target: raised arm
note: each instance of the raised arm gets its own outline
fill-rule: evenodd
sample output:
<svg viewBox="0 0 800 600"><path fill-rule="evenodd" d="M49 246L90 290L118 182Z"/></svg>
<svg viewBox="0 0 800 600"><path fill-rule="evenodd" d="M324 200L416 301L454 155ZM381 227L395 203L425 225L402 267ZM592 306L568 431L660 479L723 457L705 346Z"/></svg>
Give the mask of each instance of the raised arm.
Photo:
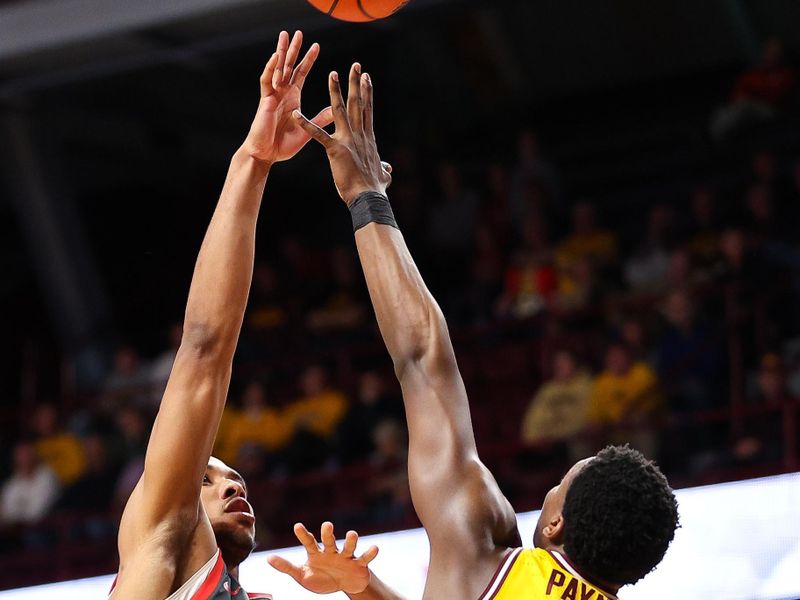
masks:
<svg viewBox="0 0 800 600"><path fill-rule="evenodd" d="M245 142L233 156L224 186L197 258L186 307L183 338L163 397L146 452L144 473L129 501L121 524L119 545L123 569L127 557L135 554L143 541L152 538L155 532L178 536L191 533L203 516L199 502L201 485L227 395L232 361L241 327L253 269L256 224L266 179L273 163L290 158L310 139L291 119L291 112L300 106L300 91L307 74L318 54L319 46L313 45L303 60L293 69L303 38L298 32L290 44L287 32L281 32L276 52L270 58L261 79L261 99L257 113ZM324 111L315 119L321 124L328 123L330 111Z"/></svg>
<svg viewBox="0 0 800 600"><path fill-rule="evenodd" d="M298 114L298 119L310 134L326 148L337 189L357 221L370 221L354 235L380 329L402 388L409 428L409 472L412 497L417 512L428 533L435 559L438 549L451 550L455 542L468 552L472 548L481 554L498 546L519 544L519 540L513 511L491 475L478 459L465 389L457 365L444 317L424 283L399 230L393 224L385 194L390 181L391 168L380 161L374 137L372 113L372 82L356 63L351 70L348 102L345 108L336 73L331 74L329 82L336 133L332 136ZM363 216L371 211L374 218Z"/></svg>

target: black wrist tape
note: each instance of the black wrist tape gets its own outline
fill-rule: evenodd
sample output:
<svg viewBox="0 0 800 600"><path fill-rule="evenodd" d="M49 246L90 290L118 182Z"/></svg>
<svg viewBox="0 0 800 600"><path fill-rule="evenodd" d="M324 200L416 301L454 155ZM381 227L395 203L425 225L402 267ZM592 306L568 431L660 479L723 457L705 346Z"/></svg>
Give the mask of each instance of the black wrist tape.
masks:
<svg viewBox="0 0 800 600"><path fill-rule="evenodd" d="M398 228L391 206L387 197L375 191L367 191L358 195L355 199L349 206L352 219L354 232L372 222L383 224Z"/></svg>

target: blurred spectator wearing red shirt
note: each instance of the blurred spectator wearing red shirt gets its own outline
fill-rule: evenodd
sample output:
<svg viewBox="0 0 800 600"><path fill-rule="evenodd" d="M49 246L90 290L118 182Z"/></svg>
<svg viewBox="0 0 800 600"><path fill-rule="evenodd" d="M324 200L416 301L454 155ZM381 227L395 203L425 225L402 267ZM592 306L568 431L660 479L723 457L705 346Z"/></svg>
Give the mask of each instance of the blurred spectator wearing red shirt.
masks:
<svg viewBox="0 0 800 600"><path fill-rule="evenodd" d="M785 108L794 89L796 80L796 70L786 63L783 43L778 38L770 38L764 45L761 62L740 75L735 84L730 102L716 111L712 118L711 131L713 138L718 141L722 141L749 123L763 122L778 117Z"/></svg>
<svg viewBox="0 0 800 600"><path fill-rule="evenodd" d="M531 217L525 221L522 230L522 246L515 254L505 274L504 290L498 302L497 312L500 317L512 316L518 318L524 318L534 316L545 308L558 289L558 279L553 263L553 249L548 243L545 226L541 218Z"/></svg>

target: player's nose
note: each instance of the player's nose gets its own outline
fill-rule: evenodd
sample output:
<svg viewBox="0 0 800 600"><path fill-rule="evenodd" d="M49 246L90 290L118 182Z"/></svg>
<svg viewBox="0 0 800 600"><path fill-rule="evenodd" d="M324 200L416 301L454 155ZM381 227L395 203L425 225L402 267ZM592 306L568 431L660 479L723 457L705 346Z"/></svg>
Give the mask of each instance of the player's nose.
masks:
<svg viewBox="0 0 800 600"><path fill-rule="evenodd" d="M239 482L228 480L222 488L221 491L222 499L226 500L235 497L245 497L245 492L243 486Z"/></svg>

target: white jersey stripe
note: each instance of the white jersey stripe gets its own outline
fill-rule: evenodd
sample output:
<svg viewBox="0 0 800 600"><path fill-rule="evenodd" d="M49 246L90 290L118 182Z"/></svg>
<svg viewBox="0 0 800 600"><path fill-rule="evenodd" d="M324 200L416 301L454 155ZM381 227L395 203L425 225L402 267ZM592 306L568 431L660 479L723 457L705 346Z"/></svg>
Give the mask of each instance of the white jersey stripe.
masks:
<svg viewBox="0 0 800 600"><path fill-rule="evenodd" d="M484 594L478 600L490 600L496 594L506 577L517 556L522 552L522 548L517 548L508 554L501 564L502 566L495 576Z"/></svg>

